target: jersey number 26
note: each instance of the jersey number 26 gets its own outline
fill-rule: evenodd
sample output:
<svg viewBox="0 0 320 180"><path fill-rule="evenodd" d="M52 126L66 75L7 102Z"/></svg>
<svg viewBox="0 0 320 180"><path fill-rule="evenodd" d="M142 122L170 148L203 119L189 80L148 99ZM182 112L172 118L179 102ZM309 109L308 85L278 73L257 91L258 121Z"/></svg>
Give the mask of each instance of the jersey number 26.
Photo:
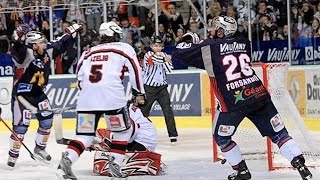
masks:
<svg viewBox="0 0 320 180"><path fill-rule="evenodd" d="M246 54L242 53L244 54L240 54L238 58L234 55L228 55L224 57L222 61L223 63L223 65L228 65L228 67L225 73L226 74L227 80L228 82L233 81L237 79L240 79L242 75L246 76L251 76L253 75L253 71L249 64L250 62L250 57ZM240 66L240 71L235 70Z"/></svg>

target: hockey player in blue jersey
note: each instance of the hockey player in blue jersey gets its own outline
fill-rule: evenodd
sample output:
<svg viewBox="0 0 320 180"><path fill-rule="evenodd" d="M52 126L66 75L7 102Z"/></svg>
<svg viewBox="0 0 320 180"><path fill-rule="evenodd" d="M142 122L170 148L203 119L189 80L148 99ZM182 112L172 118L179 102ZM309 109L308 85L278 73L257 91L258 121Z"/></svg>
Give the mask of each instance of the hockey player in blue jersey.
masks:
<svg viewBox="0 0 320 180"><path fill-rule="evenodd" d="M52 158L45 150L52 125L53 113L44 110L51 108L48 98L44 92L45 87L48 82L50 72L51 74L50 62L57 56L67 50L66 48L68 43L72 43L76 33L81 28L77 23L68 28L69 33L64 35L55 41L48 43L45 37L40 32L32 31L28 32L26 27L24 25L18 26L13 35L13 44L11 52L15 66L15 70L13 80L12 100L13 128L15 135L10 135L10 141L9 156L7 164L9 166L14 167L19 156L21 144L19 140L16 137L23 141L25 135L29 127L32 113L34 113L39 123L39 127L36 134L35 143L34 155L43 160L49 162Z"/></svg>
<svg viewBox="0 0 320 180"><path fill-rule="evenodd" d="M265 88L253 69L250 64L251 60L250 55L250 45L247 39L239 37L232 37L237 29L237 23L232 17L218 17L213 21L215 22L216 34L218 38L199 41L196 34L191 33L184 35L184 42L179 43L172 55L187 65L206 70L209 76L212 88L221 108L216 113L213 128L213 135L224 156L235 171L236 172L228 176L228 180L244 180L251 179L251 175L241 154L239 146L231 139L241 121L246 117L252 121L258 129L262 136L267 136L279 147L282 155L291 162L292 166L298 170L303 180L311 179L312 175L305 165L305 160L300 149L297 144L288 133L282 120L280 115L271 100L271 96Z"/></svg>

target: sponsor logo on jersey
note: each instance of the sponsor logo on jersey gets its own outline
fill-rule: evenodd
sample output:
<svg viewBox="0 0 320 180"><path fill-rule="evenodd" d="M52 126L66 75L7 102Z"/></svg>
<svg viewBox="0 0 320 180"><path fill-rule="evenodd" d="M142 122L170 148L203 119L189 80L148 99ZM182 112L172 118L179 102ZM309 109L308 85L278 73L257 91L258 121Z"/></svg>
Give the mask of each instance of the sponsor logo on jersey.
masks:
<svg viewBox="0 0 320 180"><path fill-rule="evenodd" d="M181 42L183 43L179 43L176 47L178 49L185 49L190 48L192 44L191 43Z"/></svg>
<svg viewBox="0 0 320 180"><path fill-rule="evenodd" d="M218 135L223 136L230 136L234 133L235 127L235 126L220 125L218 131Z"/></svg>
<svg viewBox="0 0 320 180"><path fill-rule="evenodd" d="M82 133L93 133L94 131L94 126L95 122L94 119L94 115L83 114L79 114L78 117L78 131Z"/></svg>
<svg viewBox="0 0 320 180"><path fill-rule="evenodd" d="M223 54L225 53L232 52L241 52L246 51L246 44L244 43L233 42L232 44L224 43L225 44L220 44L220 53L224 53Z"/></svg>
<svg viewBox="0 0 320 180"><path fill-rule="evenodd" d="M234 94L235 100L235 104L236 104L240 101L242 101L249 98L253 97L258 98L262 96L267 94L267 93L263 85L261 84L260 86L256 87L246 88L244 85L243 88L240 92L240 90L236 90Z"/></svg>
<svg viewBox="0 0 320 180"><path fill-rule="evenodd" d="M110 124L113 128L120 128L121 126L120 118L117 116L109 116Z"/></svg>
<svg viewBox="0 0 320 180"><path fill-rule="evenodd" d="M235 105L238 101L242 101L246 99L243 98L243 90L245 89L240 90L242 91L237 90L237 92L236 90L234 95L235 99Z"/></svg>
<svg viewBox="0 0 320 180"><path fill-rule="evenodd" d="M32 88L33 85L32 84L20 83L19 83L17 92L19 93L22 92L30 92Z"/></svg>
<svg viewBox="0 0 320 180"><path fill-rule="evenodd" d="M275 132L278 132L284 128L284 124L279 114L277 114L272 118L271 118L270 122Z"/></svg>

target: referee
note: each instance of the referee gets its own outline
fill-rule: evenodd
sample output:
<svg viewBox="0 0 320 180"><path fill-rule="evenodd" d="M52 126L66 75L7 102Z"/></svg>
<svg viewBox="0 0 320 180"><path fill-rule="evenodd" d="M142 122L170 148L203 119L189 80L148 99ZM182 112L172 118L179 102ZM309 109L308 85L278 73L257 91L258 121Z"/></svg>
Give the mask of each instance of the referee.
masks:
<svg viewBox="0 0 320 180"><path fill-rule="evenodd" d="M161 52L164 46L162 38L159 36L154 36L150 45L152 51L147 52L144 57L143 78L145 91L147 99L145 105L146 106L141 107L142 112L146 118L149 116L153 104L156 100L160 105L164 115L168 133L171 143L174 144L177 142L177 137L178 135L175 122L174 115L172 110L171 105L169 94L167 89L168 85L166 73L170 73L173 68L171 60L172 57L163 52Z"/></svg>

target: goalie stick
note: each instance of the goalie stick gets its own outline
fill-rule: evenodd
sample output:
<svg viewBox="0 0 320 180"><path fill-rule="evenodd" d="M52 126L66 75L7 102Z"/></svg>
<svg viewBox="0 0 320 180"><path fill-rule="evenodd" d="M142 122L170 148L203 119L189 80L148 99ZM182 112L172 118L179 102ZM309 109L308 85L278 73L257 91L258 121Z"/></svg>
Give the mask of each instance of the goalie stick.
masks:
<svg viewBox="0 0 320 180"><path fill-rule="evenodd" d="M40 110L34 106L29 103L24 97L20 96L17 97L17 98L21 104L22 104L26 107L33 113L51 112L54 114L53 119L55 134L56 141L58 144L62 144L67 145L70 143L70 139L63 138L62 127L62 117L61 113L64 112L71 112L75 111L75 107L65 107L52 109L48 109Z"/></svg>
<svg viewBox="0 0 320 180"><path fill-rule="evenodd" d="M66 145L70 145L69 144L71 140L63 137L63 133L62 128L63 127L62 122L62 117L61 113L57 114L54 114L53 118L54 128L55 135L56 141L59 144Z"/></svg>

